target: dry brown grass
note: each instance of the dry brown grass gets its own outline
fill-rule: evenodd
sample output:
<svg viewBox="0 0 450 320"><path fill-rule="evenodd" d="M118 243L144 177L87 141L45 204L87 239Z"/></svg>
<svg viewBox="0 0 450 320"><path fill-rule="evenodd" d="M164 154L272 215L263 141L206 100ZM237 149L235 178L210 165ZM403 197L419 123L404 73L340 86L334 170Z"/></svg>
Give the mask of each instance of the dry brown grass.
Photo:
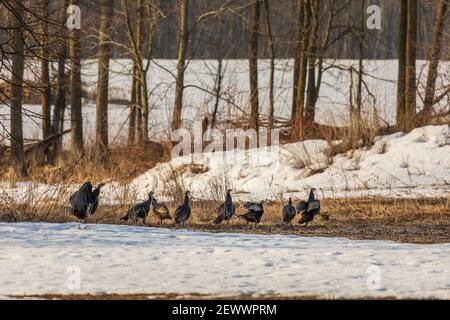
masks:
<svg viewBox="0 0 450 320"><path fill-rule="evenodd" d="M281 209L285 203L279 202L273 202L265 205L265 213L259 227L246 226L245 222L237 217L233 218L229 224L214 225L215 211L218 202L210 201L197 201L192 204L193 210L192 215L186 228L193 230L212 232L221 232L248 233L269 235L273 234L294 235L312 237L343 237L353 239L382 240L390 240L411 243L439 243L450 242L450 197L442 198L404 199L371 198L349 199L323 199L322 204L322 212L330 218L326 219L319 216L314 222L307 227L297 225L299 218L295 218L293 227L282 224ZM62 223L77 220L70 215L65 213L66 209L63 205L57 203L41 205L15 204L12 202L0 201L0 221L9 222L21 222L25 221ZM96 223L119 224L124 223L120 219L132 204L125 201L121 205L109 206L100 206L96 214L90 218L89 223ZM159 227L159 222L151 213L146 221L149 226ZM166 222L164 227L172 229L177 228L172 222ZM171 214L179 203L169 203ZM238 204L237 213L243 213L244 209ZM137 224L143 226L142 222Z"/></svg>
<svg viewBox="0 0 450 320"><path fill-rule="evenodd" d="M31 182L53 183L81 183L87 181L107 181L112 180L120 182L126 182L154 167L159 162L163 160L167 153L167 146L154 142L150 142L145 145L129 146L125 144L115 144L111 147L110 152L106 160L101 159L95 152L93 144L86 144L84 156L74 158L66 151L53 164L49 165L35 159L27 161L27 167L28 175L26 179ZM0 156L0 181L7 181L13 183L18 181L9 165L9 162L6 156Z"/></svg>

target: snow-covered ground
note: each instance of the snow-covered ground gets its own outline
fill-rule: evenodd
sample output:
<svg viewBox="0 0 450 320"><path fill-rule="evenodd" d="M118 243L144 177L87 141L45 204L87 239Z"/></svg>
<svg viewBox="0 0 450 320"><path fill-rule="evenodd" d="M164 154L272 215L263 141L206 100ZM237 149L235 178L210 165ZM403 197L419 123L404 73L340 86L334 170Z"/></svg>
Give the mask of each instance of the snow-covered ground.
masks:
<svg viewBox="0 0 450 320"><path fill-rule="evenodd" d="M326 70L323 75L323 82L317 104L316 122L338 125L348 124L348 116L350 73L346 70L351 66L356 67L358 61L348 60L334 61L325 61ZM151 139L167 138L172 112L175 86L174 74L177 64L176 60L157 60L152 63L148 74L150 107L149 128ZM370 75L365 77L365 83L376 101L365 91L363 115L369 117L375 109L381 122L393 123L395 120L397 60L367 60L365 64L365 72ZM190 126L195 121L201 121L206 113L211 113L215 102L214 92L217 67L217 60L192 60L187 69L185 79L186 88L183 100L184 106L182 117L186 126ZM242 111L249 112L249 93L248 60L225 60L222 90L222 99L219 106L219 116L223 119L242 117ZM291 116L293 60L277 60L275 79L275 116L287 119ZM132 64L130 60L114 60L111 64L109 97L114 101L120 100L125 101L130 99ZM128 130L128 107L111 103L109 110L109 125L110 141L124 140ZM24 133L25 138L36 139L41 137L40 105L25 105ZM262 115L267 114L269 103L269 65L267 60L259 60L259 101ZM98 73L96 60L85 60L83 64L82 78L86 92L95 93ZM86 140L93 140L95 125L95 104L86 100L83 106L84 132ZM441 61L436 88L444 88L448 83L448 75L450 71L450 62ZM9 108L0 104L0 136L8 136L9 126ZM419 93L423 96L423 89L426 82L427 62L418 60L417 68L419 77ZM444 98L436 107L438 111L449 110L450 106L448 99ZM33 80L38 73L39 64L34 64L35 70L27 70L26 78ZM423 104L418 98L418 108ZM70 128L70 121L65 126Z"/></svg>
<svg viewBox="0 0 450 320"><path fill-rule="evenodd" d="M69 294L130 294L134 293L153 294L167 293L228 295L251 294L276 294L292 296L317 295L325 297L380 297L385 296L417 298L450 298L450 244L421 245L403 244L385 241L356 241L332 238L306 238L294 236L265 236L242 234L219 234L125 226L100 225L57 224L35 223L2 224L0 226L0 295Z"/></svg>
<svg viewBox="0 0 450 320"><path fill-rule="evenodd" d="M371 148L357 151L353 156L342 154L335 156L331 165L327 158L328 146L326 142L321 140L309 140L302 143L287 144L279 147L221 152L204 153L192 163L192 157L177 157L166 163L161 163L124 185L114 182L107 184L102 190L101 202L111 204L119 202L123 199L146 199L148 192L154 190L162 200L169 190L173 190L176 184L190 190L195 198L212 199L222 199L224 190L231 187L236 198L243 200L280 199L289 197L306 198L309 188L316 187L320 198L354 197L363 196L418 197L449 196L450 192L450 125L417 128L408 134L399 133L376 138L376 142ZM68 192L74 192L78 186L57 185L23 182L11 186L6 180L0 183L0 199L13 199L17 202L35 203L39 201L59 200L68 197Z"/></svg>
<svg viewBox="0 0 450 320"><path fill-rule="evenodd" d="M171 162L160 164L134 180L131 184L132 188L140 191L142 199L149 190L155 190L163 193L166 186L167 177L176 172L180 174L180 182L200 197L213 198L217 185L229 184L236 192L257 198L280 198L284 195L306 194L309 188L314 187L322 191L322 197L340 197L364 195L403 196L431 196L448 193L450 189L450 125L419 128L406 135L400 133L376 138L376 144L369 149L356 151L353 157L343 154L335 156L332 164L328 166L327 152L329 148L326 142L321 140L311 140L300 143L289 144L278 147L236 152L236 158L229 157L235 151L208 153L204 154L202 159L195 161L196 165L193 170L188 167L192 157L175 158ZM196 173L197 165L202 164L202 172ZM258 151L259 160L251 161L254 157Z"/></svg>

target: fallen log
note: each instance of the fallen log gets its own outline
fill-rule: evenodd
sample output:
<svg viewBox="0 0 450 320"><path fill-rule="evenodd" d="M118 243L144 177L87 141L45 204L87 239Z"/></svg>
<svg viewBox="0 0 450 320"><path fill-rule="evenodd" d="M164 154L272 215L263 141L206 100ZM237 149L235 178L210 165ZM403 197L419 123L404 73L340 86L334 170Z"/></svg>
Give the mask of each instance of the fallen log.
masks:
<svg viewBox="0 0 450 320"><path fill-rule="evenodd" d="M69 129L62 132L54 134L42 140L39 140L32 143L26 144L24 146L24 152L26 156L35 151L44 152L55 142L55 140L68 133L72 131ZM10 146L6 145L0 145L0 155L4 155L3 154L10 151Z"/></svg>
<svg viewBox="0 0 450 320"><path fill-rule="evenodd" d="M69 129L58 133L54 134L42 140L38 141L25 145L24 146L24 153L27 154L36 150L38 150L43 152L47 150L55 141L55 140L68 133L72 131Z"/></svg>

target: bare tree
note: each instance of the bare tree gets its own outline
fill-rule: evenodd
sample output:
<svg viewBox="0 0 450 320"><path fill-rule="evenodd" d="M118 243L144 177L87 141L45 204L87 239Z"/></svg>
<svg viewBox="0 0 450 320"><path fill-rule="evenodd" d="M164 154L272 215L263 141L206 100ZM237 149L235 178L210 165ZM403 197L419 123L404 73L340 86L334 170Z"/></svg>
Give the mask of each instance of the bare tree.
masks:
<svg viewBox="0 0 450 320"><path fill-rule="evenodd" d="M295 141L304 139L305 132L304 127L304 116L305 96L306 82L307 78L308 58L309 39L310 19L309 0L302 0L298 2L302 9L303 17L302 21L303 23L300 42L301 42L300 51L300 60L298 81L296 99L296 107L295 118L293 119L292 134L292 139Z"/></svg>
<svg viewBox="0 0 450 320"><path fill-rule="evenodd" d="M159 8L159 0L147 0L145 8L143 7L144 12L143 14L145 30L145 35L143 41L141 52L142 57L146 58L146 64L140 64L139 72L140 76L140 83L142 87L141 93L142 97L142 126L143 128L141 136L141 142L147 142L149 138L149 111L150 107L149 103L147 75L150 67L150 63L153 53L153 43L157 25L163 16L162 12Z"/></svg>
<svg viewBox="0 0 450 320"><path fill-rule="evenodd" d="M400 20L398 36L398 66L397 89L397 126L399 130L404 130L405 112L406 112L405 103L405 95L406 89L405 85L406 73L406 45L407 33L408 11L408 0L401 0L400 9Z"/></svg>
<svg viewBox="0 0 450 320"><path fill-rule="evenodd" d="M143 0L138 0L136 6L136 22L135 29L136 35L132 37L132 33L130 39L133 44L133 50L135 63L136 73L135 75L137 80L135 90L136 88L136 114L137 136L138 141L140 142L143 135L143 122L142 113L144 100L143 102L142 97L142 84L144 80L142 77L142 69L143 59L142 54L143 12ZM132 30L131 25L130 25L128 30ZM126 18L129 19L129 13Z"/></svg>
<svg viewBox="0 0 450 320"><path fill-rule="evenodd" d="M336 43L338 40L342 39L350 32L351 28L350 26L345 26L341 32L333 32L338 27L334 23L341 13L348 9L352 1L350 0L343 2L337 0L333 0L329 2L329 7L325 7L328 13L328 19L326 24L322 32L322 40L317 53L317 72L316 91L314 105L317 101L321 88L324 69L324 62L325 56L329 50L331 45ZM333 36L332 38L332 33L337 33ZM337 6L338 1L340 5ZM364 19L362 19L362 20L364 24Z"/></svg>
<svg viewBox="0 0 450 320"><path fill-rule="evenodd" d="M82 104L82 94L81 71L80 48L80 39L81 33L79 29L73 28L75 29L70 30L69 41L70 72L70 94L71 116L71 148L73 156L80 156L83 152L83 139ZM79 0L70 0L70 5L79 5Z"/></svg>
<svg viewBox="0 0 450 320"><path fill-rule="evenodd" d="M319 22L319 0L308 0L309 8L308 8L311 18L311 23L309 36L308 59L308 68L307 97L305 107L305 124L307 128L311 128L314 123L315 114L316 88L316 63L317 45Z"/></svg>
<svg viewBox="0 0 450 320"><path fill-rule="evenodd" d="M217 116L219 108L220 103L220 99L224 74L223 61L224 55L225 57L224 47L217 43L217 41L212 41L217 48L218 55L217 60L217 68L215 80L215 85L214 89L215 99L212 116L211 123L211 128L215 129L217 122ZM222 19L220 15L217 19L216 30L217 34L220 34L221 27L222 23Z"/></svg>
<svg viewBox="0 0 450 320"><path fill-rule="evenodd" d="M100 0L100 17L99 36L98 59L98 76L97 95L96 118L96 151L103 159L107 155L108 149L108 95L109 73L111 53L111 43L112 21L114 14L114 0Z"/></svg>
<svg viewBox="0 0 450 320"><path fill-rule="evenodd" d="M179 14L178 37L178 62L177 67L176 86L174 107L172 119L172 129L174 130L180 128L181 124L181 119L183 103L184 81L184 76L186 68L186 60L188 45L188 10L189 0L178 0L179 8Z"/></svg>
<svg viewBox="0 0 450 320"><path fill-rule="evenodd" d="M442 40L445 17L448 7L448 0L439 0L437 10L432 39L431 50L430 50L428 74L427 79L424 104L423 110L418 115L418 125L425 125L430 123L432 118L433 108L435 101L436 82L438 74L438 69L441 50L441 42Z"/></svg>
<svg viewBox="0 0 450 320"><path fill-rule="evenodd" d="M12 59L11 86L11 162L14 172L18 177L22 177L26 176L26 171L24 159L23 134L22 119L23 76L24 74L24 37L22 21L24 12L22 0L17 0L12 3L10 13L10 21L12 37L12 50L13 54Z"/></svg>
<svg viewBox="0 0 450 320"><path fill-rule="evenodd" d="M406 53L406 68L405 85L406 89L405 94L405 123L404 127L406 131L410 131L413 127L413 122L416 112L416 62L417 40L417 0L408 0L407 30Z"/></svg>
<svg viewBox="0 0 450 320"><path fill-rule="evenodd" d="M259 31L260 9L260 0L255 0L251 8L250 28L249 43L249 66L250 88L250 104L251 108L250 121L250 127L258 131L259 123L259 101L258 78L258 35Z"/></svg>
<svg viewBox="0 0 450 320"><path fill-rule="evenodd" d="M66 19L66 8L69 1L65 0L63 10L60 10L60 21L61 26L59 31L60 31L61 36L59 40L59 47L57 50L58 59L57 66L57 94L54 111L53 120L53 125L54 133L62 133L64 129L64 116L66 105L66 64L67 52L66 29L64 26ZM55 144L53 156L57 156L62 149L62 136L59 136Z"/></svg>
<svg viewBox="0 0 450 320"><path fill-rule="evenodd" d="M128 7L128 3L122 0L122 6L125 10L125 14L127 29L127 37L131 45L130 52L133 59L132 88L130 105L129 144L133 144L137 140L140 142L147 142L149 138L149 107L148 84L147 76L150 66L153 48L153 44L154 36L159 19L164 16L162 12L159 8L159 3L155 0L146 0L148 1L139 0L136 5L136 18L134 29L131 21L132 19Z"/></svg>
<svg viewBox="0 0 450 320"><path fill-rule="evenodd" d="M133 59L132 80L131 92L131 96L129 108L130 108L129 121L128 144L132 145L136 143L136 122L137 112L136 108L137 98L136 93L137 95L137 73L135 63L135 59Z"/></svg>
<svg viewBox="0 0 450 320"><path fill-rule="evenodd" d="M296 40L295 38L296 46L294 57L293 83L292 117L291 117L293 125L293 132L296 131L294 127L298 105L299 105L297 97L299 81L300 71L300 65L302 57L303 20L304 12L303 14L304 6L304 0L296 0L296 6L297 8L296 13L297 19L295 24L296 28L295 32Z"/></svg>
<svg viewBox="0 0 450 320"><path fill-rule="evenodd" d="M43 139L47 138L52 134L51 115L51 88L50 83L49 62L48 37L48 18L49 14L48 12L49 0L40 0L40 8L41 18L40 22L41 26L41 36L40 43L41 47L40 60L41 65L40 76L42 94L41 95L42 119Z"/></svg>
<svg viewBox="0 0 450 320"><path fill-rule="evenodd" d="M361 116L362 104L363 86L364 64L364 54L365 32L365 21L364 14L366 10L366 0L360 0L361 4L361 12L360 24L358 32L358 47L359 51L358 64L358 80L357 85L356 108L356 114L352 116L353 122L351 125L355 130L356 137L359 138L361 133Z"/></svg>
<svg viewBox="0 0 450 320"><path fill-rule="evenodd" d="M274 88L275 66L275 47L270 18L270 6L268 0L264 0L265 23L266 29L266 34L268 42L269 52L270 69L269 82L269 128L272 129L274 124Z"/></svg>

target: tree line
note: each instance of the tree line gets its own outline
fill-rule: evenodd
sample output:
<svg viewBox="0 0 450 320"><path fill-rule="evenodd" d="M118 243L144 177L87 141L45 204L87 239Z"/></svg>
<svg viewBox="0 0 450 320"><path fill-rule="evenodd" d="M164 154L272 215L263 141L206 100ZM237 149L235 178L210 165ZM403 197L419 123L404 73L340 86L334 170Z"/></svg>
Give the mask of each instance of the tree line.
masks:
<svg viewBox="0 0 450 320"><path fill-rule="evenodd" d="M358 61L357 67L349 67L352 88L349 99L350 115L350 129L356 145L363 136L361 113L366 75L364 60L372 58L396 57L399 64L397 82L397 129L405 131L433 122L433 106L449 95L450 87L446 86L437 94L436 82L440 60L449 57L448 16L448 0L429 1L404 0L396 1L376 1L382 10L382 30L368 30L366 26L368 0L282 0L278 1L258 0L197 1L193 0L98 0L94 1L72 0L0 0L2 20L0 24L1 82L6 84L1 92L1 103L9 106L11 114L9 138L10 163L17 176L26 176L26 152L32 148L41 150L47 163L53 163L61 153L66 109L70 107L70 152L75 159L84 154L81 66L82 59L96 57L98 65L98 77L96 95L96 123L95 150L100 159L106 160L109 150L108 127L108 96L110 61L114 58L130 58L132 62L132 90L129 105L129 120L128 141L129 145L144 144L149 141L149 69L154 58L173 58L177 60L173 108L171 125L173 130L180 128L185 86L185 73L190 60L198 58L212 58L218 61L216 84L213 93L216 99L212 118L207 125L214 128L217 124L218 102L221 98L222 64L224 59L238 58L247 59L249 67L249 111L245 127L257 129L262 125L274 127L274 87L275 59L290 58L294 61L292 85L292 113L288 125L290 141L302 141L317 128L316 105L321 89L326 59L352 58ZM30 87L38 91L41 98L42 141L32 146L23 145L23 91ZM267 123L261 123L258 81L258 65L261 58L270 60L269 93L269 113ZM417 58L426 58L429 62L423 109L417 110L417 85L416 62ZM66 24L72 14L66 10L70 6L81 7L81 28L67 28ZM30 82L23 77L30 61L40 61L40 71L37 82ZM56 79L50 77L50 67L53 63L57 66Z"/></svg>

